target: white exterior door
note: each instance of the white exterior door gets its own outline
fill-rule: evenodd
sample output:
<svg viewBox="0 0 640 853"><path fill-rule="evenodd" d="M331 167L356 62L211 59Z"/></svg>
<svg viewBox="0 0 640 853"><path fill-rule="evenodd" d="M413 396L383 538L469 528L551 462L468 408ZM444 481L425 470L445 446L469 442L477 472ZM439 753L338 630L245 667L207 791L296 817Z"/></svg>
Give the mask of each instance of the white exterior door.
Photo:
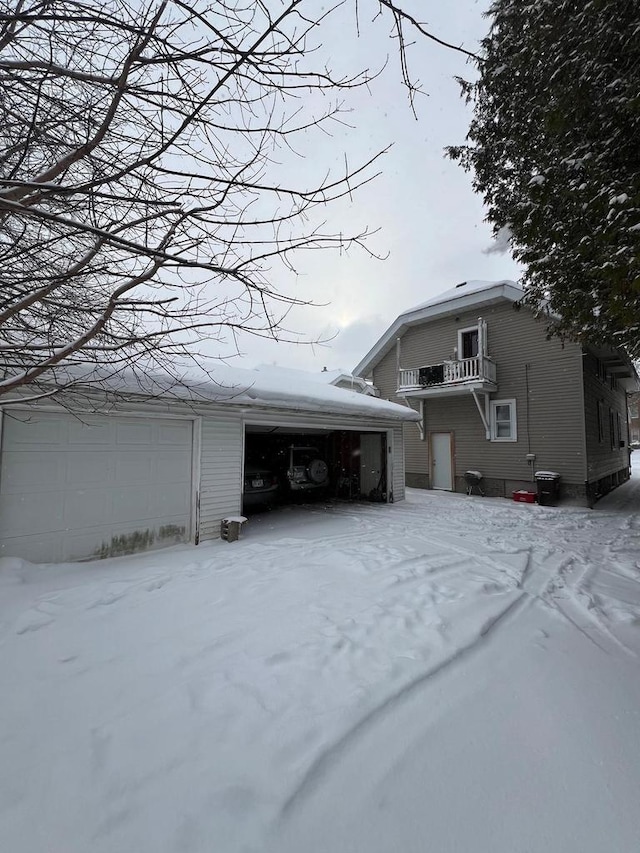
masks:
<svg viewBox="0 0 640 853"><path fill-rule="evenodd" d="M4 413L0 478L0 556L19 556L35 562L49 562L115 555L185 540L190 538L192 491L192 420L174 419L17 411Z"/></svg>
<svg viewBox="0 0 640 853"><path fill-rule="evenodd" d="M452 441L453 437L452 433L447 432L445 433L431 433L431 485L433 489L446 490L453 490L452 453Z"/></svg>

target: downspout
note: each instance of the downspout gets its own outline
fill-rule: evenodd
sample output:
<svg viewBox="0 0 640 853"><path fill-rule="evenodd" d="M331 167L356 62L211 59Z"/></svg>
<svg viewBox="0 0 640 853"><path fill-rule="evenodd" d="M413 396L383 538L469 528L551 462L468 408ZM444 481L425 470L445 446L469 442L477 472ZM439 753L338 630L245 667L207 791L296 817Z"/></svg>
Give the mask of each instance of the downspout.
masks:
<svg viewBox="0 0 640 853"><path fill-rule="evenodd" d="M535 480L535 464L534 466L535 457L531 450L530 427L530 384L529 377L531 366L532 365L526 362L525 367L526 408L527 449L527 461L531 468L531 478L532 484Z"/></svg>

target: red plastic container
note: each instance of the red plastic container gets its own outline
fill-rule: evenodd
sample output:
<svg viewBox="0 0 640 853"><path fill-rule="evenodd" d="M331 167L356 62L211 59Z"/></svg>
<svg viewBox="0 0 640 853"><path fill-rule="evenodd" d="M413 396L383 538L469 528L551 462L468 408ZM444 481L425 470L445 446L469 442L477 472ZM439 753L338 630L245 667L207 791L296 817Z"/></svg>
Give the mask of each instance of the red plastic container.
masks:
<svg viewBox="0 0 640 853"><path fill-rule="evenodd" d="M524 490L517 490L512 493L513 500L519 502L532 503L536 502L537 493Z"/></svg>

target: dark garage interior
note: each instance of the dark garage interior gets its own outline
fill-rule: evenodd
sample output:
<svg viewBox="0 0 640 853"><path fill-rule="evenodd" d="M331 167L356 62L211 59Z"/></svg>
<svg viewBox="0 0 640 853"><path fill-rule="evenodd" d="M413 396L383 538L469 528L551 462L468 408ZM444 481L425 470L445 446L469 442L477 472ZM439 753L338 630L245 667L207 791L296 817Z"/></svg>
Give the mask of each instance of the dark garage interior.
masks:
<svg viewBox="0 0 640 853"><path fill-rule="evenodd" d="M369 501L387 501L387 448L386 433L345 430L311 429L298 429L276 426L246 425L245 432L244 477L243 490L243 512L312 500Z"/></svg>

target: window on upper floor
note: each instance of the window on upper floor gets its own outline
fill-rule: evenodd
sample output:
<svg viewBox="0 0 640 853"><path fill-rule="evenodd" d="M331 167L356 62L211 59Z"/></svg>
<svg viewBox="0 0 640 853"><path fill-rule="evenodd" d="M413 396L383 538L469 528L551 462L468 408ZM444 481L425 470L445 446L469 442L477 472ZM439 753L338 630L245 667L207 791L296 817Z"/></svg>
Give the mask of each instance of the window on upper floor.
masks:
<svg viewBox="0 0 640 853"><path fill-rule="evenodd" d="M491 401L491 441L517 441L517 435L516 402L514 398L507 400L495 400Z"/></svg>
<svg viewBox="0 0 640 853"><path fill-rule="evenodd" d="M476 326L470 328L460 329L458 332L458 359L474 358L478 355L479 339L479 328Z"/></svg>

